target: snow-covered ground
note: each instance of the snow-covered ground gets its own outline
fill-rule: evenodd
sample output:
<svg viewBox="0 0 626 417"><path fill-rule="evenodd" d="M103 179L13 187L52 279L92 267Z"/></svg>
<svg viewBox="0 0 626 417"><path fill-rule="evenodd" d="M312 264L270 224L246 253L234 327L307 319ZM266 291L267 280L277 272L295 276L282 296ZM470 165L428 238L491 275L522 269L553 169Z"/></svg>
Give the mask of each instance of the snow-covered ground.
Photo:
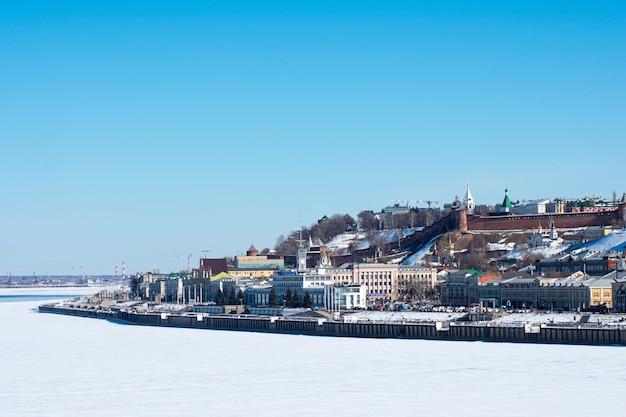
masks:
<svg viewBox="0 0 626 417"><path fill-rule="evenodd" d="M519 325L528 324L581 324L615 326L616 325L626 325L626 315L607 314L570 313L532 312L526 313L513 313L492 319L489 323L506 325L511 324ZM466 315L465 313L423 312L389 312L367 311L347 315L349 320L376 322L445 322L454 321ZM587 320L581 321L582 316L588 317Z"/></svg>
<svg viewBox="0 0 626 417"><path fill-rule="evenodd" d="M388 230L383 230L375 232L373 236L375 239L379 239L385 242L390 243L397 243L399 236L398 229L390 229ZM407 228L400 230L402 238L406 238L416 232L425 229L422 227L415 228ZM364 250L369 248L371 244L370 239L365 239L360 242L357 248L359 250Z"/></svg>
<svg viewBox="0 0 626 417"><path fill-rule="evenodd" d="M544 246L531 248L519 249L517 248L509 252L501 257L501 259L523 259L526 254L539 255L544 258L548 258L557 255L567 249L570 245L562 245L558 246L552 246L554 247Z"/></svg>
<svg viewBox="0 0 626 417"><path fill-rule="evenodd" d="M34 302L2 302L0 306L0 370L0 415L15 417L40 417L111 416L151 417L192 415L255 416L297 415L303 417L326 415L349 417L369 415L480 416L523 416L534 413L552 416L587 417L591 415L620 416L619 400L626 390L626 364L623 347L601 346L578 346L384 339L361 339L251 333L121 325L99 320L33 312ZM576 401L583 392L585 399L617 399L613 400Z"/></svg>
<svg viewBox="0 0 626 417"><path fill-rule="evenodd" d="M186 308L187 306L183 304L161 303L163 304L159 304L152 307L152 311L163 312L175 312L180 311Z"/></svg>
<svg viewBox="0 0 626 417"><path fill-rule="evenodd" d="M515 249L515 243L513 242L504 242L500 241L496 243L488 243L487 246L487 251L511 251Z"/></svg>
<svg viewBox="0 0 626 417"><path fill-rule="evenodd" d="M598 325L617 325L619 324L626 325L626 316L613 314L594 314L588 315L584 313L513 313L508 315L494 319L491 323L502 324L554 324L571 324L575 323L582 324L581 319L584 315L588 316L586 323Z"/></svg>
<svg viewBox="0 0 626 417"><path fill-rule="evenodd" d="M453 321L465 315L467 313L455 313L433 312L389 312L367 311L347 315L359 321L382 322L422 322Z"/></svg>
<svg viewBox="0 0 626 417"><path fill-rule="evenodd" d="M365 235L362 233L349 232L345 232L334 237L324 244L331 250L334 251L340 249L344 249L348 248L351 243L364 239Z"/></svg>
<svg viewBox="0 0 626 417"><path fill-rule="evenodd" d="M598 240L592 242L570 246L566 244L551 246L544 246L521 249L515 249L502 256L502 258L513 259L523 259L525 255L531 254L534 255L539 255L545 258L553 257L565 251L570 250L576 252L586 251L603 253L607 253L613 251L622 252L626 251L626 231L622 230L617 230Z"/></svg>
<svg viewBox="0 0 626 417"><path fill-rule="evenodd" d="M425 245L420 249L400 263L403 265L420 265L424 257L428 255L432 255L432 247L441 235L437 235L437 236L433 238Z"/></svg>
<svg viewBox="0 0 626 417"><path fill-rule="evenodd" d="M626 230L617 230L603 237L598 240L580 245L577 245L576 249L584 249L597 252L606 252L615 251L622 252L626 251Z"/></svg>

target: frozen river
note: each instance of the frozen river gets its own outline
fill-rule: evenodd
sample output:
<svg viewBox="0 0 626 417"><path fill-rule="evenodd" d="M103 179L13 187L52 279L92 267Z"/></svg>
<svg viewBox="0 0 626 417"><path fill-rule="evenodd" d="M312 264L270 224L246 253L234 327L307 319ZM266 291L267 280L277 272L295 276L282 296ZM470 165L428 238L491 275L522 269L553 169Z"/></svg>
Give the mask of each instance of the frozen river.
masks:
<svg viewBox="0 0 626 417"><path fill-rule="evenodd" d="M119 325L100 320L36 313L33 309L45 301L22 301L12 298L0 303L0 416L165 416L200 415L231 416L361 416L365 415L442 416L517 416L540 415L563 416L622 416L626 386L626 348L439 341L331 338Z"/></svg>

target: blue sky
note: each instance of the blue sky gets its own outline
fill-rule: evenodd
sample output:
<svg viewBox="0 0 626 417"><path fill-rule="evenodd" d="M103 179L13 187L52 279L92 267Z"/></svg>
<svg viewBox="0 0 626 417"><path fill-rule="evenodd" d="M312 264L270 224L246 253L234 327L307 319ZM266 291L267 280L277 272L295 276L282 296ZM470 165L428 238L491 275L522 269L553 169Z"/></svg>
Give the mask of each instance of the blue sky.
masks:
<svg viewBox="0 0 626 417"><path fill-rule="evenodd" d="M164 272L186 268L189 254L195 266L203 253L216 257L235 255L253 244L258 248L273 247L277 237L335 213L356 215L363 209L377 210L397 200L431 200L449 202L469 184L479 205L500 202L507 186L512 199L572 197L626 192L623 173L626 124L626 3L621 1L578 2L574 1L423 1L354 1L40 2L0 2L0 131L2 164L0 218L0 274L108 274L124 260L128 272L158 269Z"/></svg>

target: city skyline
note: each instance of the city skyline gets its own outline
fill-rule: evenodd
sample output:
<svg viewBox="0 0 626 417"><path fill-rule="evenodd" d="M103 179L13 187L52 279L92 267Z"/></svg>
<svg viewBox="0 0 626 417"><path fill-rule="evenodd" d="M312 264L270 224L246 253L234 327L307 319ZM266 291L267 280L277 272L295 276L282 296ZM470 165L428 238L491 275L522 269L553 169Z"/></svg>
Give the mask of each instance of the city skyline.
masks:
<svg viewBox="0 0 626 417"><path fill-rule="evenodd" d="M623 98L626 92L625 26L626 5L621 2L483 2L477 5L465 2L288 2L132 3L116 1L95 5L68 2L0 4L0 33L7 41L0 48L7 63L0 71L3 154L0 262L0 275L114 274L115 265L126 264L127 273L157 269L166 272L186 269L190 254L193 267L201 256L218 257L242 254L252 243L258 248L273 247L278 236L311 224L323 216L374 210L405 200L437 201L439 206L463 195L469 182L476 204L498 204L507 187L512 200L621 194L625 191L620 168L624 147Z"/></svg>

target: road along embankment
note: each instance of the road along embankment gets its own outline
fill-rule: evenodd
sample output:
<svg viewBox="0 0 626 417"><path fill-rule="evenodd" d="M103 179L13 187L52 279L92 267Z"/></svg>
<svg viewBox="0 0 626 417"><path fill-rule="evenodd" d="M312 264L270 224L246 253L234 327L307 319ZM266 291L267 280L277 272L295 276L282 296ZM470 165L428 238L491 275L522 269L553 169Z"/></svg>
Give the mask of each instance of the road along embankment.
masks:
<svg viewBox="0 0 626 417"><path fill-rule="evenodd" d="M405 322L379 322L373 321L347 322L325 319L246 315L213 315L198 313L142 313L119 310L69 308L56 305L43 305L39 307L39 312L103 319L129 324L152 326L220 330L340 337L415 339L434 340L564 344L593 345L626 345L626 328L622 326L604 327L584 325L505 325L486 322L429 322L425 323Z"/></svg>

